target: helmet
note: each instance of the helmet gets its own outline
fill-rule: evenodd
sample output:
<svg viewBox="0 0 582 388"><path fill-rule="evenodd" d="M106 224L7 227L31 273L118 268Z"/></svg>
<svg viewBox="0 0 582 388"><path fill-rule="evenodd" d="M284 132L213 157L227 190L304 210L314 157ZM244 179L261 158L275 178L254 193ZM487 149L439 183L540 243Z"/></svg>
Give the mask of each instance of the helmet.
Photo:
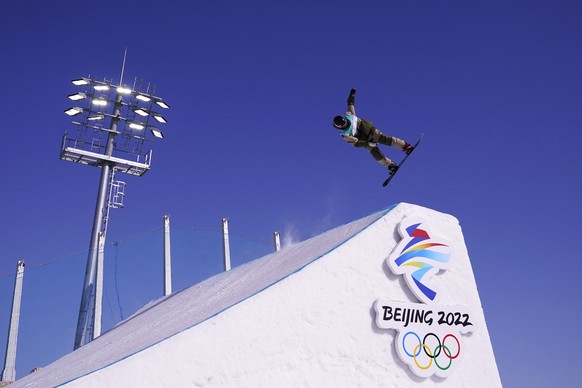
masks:
<svg viewBox="0 0 582 388"><path fill-rule="evenodd" d="M339 116L335 116L333 120L333 126L338 129L347 129L351 124L351 123L345 116L341 116L337 115Z"/></svg>

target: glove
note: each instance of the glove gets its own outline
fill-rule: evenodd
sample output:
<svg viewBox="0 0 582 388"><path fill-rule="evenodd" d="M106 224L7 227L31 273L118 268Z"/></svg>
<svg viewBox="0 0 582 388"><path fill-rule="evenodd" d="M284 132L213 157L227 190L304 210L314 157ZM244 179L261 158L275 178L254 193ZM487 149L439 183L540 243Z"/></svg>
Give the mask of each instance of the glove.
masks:
<svg viewBox="0 0 582 388"><path fill-rule="evenodd" d="M345 135L347 136L342 136L344 140L353 145L358 142L358 138L357 138L353 136Z"/></svg>
<svg viewBox="0 0 582 388"><path fill-rule="evenodd" d="M355 105L355 99L356 89L352 88L348 97L347 103L349 104L347 105Z"/></svg>

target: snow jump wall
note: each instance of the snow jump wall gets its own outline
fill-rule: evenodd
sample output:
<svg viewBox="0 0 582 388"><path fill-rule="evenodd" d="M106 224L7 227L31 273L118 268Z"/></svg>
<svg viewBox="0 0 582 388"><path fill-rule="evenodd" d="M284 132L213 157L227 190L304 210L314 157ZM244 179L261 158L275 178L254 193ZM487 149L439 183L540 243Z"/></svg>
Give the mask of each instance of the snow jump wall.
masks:
<svg viewBox="0 0 582 388"><path fill-rule="evenodd" d="M155 386L252 387L307 386L319 387L390 386L404 387L427 386L472 386L495 387L501 384L474 277L459 223L454 217L414 205L401 204L329 231L316 237L251 262L153 303L94 341L41 370L16 382L14 386Z"/></svg>

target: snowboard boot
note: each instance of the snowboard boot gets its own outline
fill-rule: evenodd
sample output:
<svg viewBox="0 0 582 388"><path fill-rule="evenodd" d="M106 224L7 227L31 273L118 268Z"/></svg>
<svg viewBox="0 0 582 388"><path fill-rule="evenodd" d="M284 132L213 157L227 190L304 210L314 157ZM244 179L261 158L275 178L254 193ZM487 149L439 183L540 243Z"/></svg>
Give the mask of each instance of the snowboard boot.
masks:
<svg viewBox="0 0 582 388"><path fill-rule="evenodd" d="M399 167L395 163L391 163L388 167L388 169L390 173L390 175L394 175L397 171Z"/></svg>
<svg viewBox="0 0 582 388"><path fill-rule="evenodd" d="M369 149L371 154L378 163L388 169L391 175L395 173L398 168L398 167L392 160L385 156L379 151L377 147L370 147Z"/></svg>
<svg viewBox="0 0 582 388"><path fill-rule="evenodd" d="M401 139L394 137L392 137L392 146L393 146L400 149L408 155L413 151L414 147L410 144Z"/></svg>
<svg viewBox="0 0 582 388"><path fill-rule="evenodd" d="M387 167L391 175L392 175L397 171L398 167L398 165L393 162L389 158L385 157L382 159L378 160L378 161L382 166Z"/></svg>
<svg viewBox="0 0 582 388"><path fill-rule="evenodd" d="M381 160L379 157L377 160L379 164L385 167L390 168L390 166L394 164L391 159L382 155L382 156Z"/></svg>
<svg viewBox="0 0 582 388"><path fill-rule="evenodd" d="M412 152L414 148L411 144L407 143L406 142L402 149L404 153L405 152L408 155Z"/></svg>

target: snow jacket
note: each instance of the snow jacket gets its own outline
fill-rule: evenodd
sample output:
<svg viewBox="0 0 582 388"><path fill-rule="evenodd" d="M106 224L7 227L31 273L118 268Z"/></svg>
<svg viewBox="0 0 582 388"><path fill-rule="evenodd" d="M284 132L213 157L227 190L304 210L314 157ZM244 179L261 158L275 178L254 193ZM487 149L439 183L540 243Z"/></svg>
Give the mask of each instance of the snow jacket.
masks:
<svg viewBox="0 0 582 388"><path fill-rule="evenodd" d="M363 147L368 146L368 142L373 142L374 133L378 130L374 127L372 122L365 119L359 118L352 113L348 111L343 115L346 119L350 121L351 125L345 130L341 132L341 136L349 143L357 147ZM349 137L355 137L359 140L356 142L350 141Z"/></svg>

